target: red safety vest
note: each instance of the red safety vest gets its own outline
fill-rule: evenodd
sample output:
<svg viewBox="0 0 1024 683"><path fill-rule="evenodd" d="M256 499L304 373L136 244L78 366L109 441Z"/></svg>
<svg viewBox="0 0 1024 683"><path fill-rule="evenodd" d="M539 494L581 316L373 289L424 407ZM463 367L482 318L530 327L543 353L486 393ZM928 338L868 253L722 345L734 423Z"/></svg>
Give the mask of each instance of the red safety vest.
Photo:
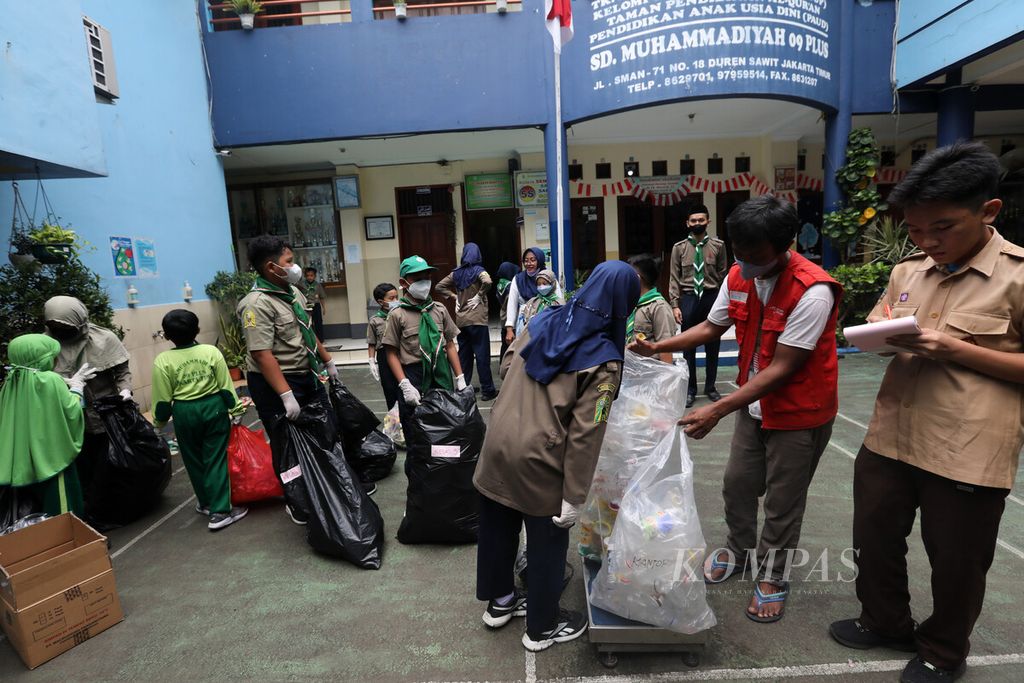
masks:
<svg viewBox="0 0 1024 683"><path fill-rule="evenodd" d="M818 427L834 418L838 410L838 369L835 330L839 304L843 287L821 268L796 252L792 252L787 266L779 275L776 285L766 306L762 307L754 281L742 278L738 264L733 266L728 276L729 293L728 314L735 324L739 351L739 386L747 381L760 330L759 371L763 371L772 363L778 339L785 327L788 318L806 290L814 284L823 283L832 285L835 295L835 304L821 337L804 366L791 376L788 383L760 400L764 429L797 430Z"/></svg>

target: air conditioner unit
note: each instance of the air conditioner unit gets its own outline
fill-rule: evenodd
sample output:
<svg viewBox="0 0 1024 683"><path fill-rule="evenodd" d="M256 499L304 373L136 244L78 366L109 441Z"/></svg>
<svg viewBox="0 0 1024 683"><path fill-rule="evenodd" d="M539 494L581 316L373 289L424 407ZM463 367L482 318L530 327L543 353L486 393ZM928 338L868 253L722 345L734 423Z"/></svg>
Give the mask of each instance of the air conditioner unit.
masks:
<svg viewBox="0 0 1024 683"><path fill-rule="evenodd" d="M95 90L102 95L112 99L120 97L112 46L111 35L109 31L86 16L82 16L87 45L88 56Z"/></svg>

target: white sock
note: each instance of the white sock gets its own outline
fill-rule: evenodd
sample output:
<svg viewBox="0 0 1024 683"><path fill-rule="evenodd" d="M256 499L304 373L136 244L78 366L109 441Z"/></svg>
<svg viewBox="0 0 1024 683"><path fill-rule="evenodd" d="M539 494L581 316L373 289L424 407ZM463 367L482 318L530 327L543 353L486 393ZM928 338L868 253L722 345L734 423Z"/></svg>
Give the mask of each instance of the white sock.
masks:
<svg viewBox="0 0 1024 683"><path fill-rule="evenodd" d="M511 603L515 596L515 591L507 595L496 599L495 601L498 606L505 607Z"/></svg>

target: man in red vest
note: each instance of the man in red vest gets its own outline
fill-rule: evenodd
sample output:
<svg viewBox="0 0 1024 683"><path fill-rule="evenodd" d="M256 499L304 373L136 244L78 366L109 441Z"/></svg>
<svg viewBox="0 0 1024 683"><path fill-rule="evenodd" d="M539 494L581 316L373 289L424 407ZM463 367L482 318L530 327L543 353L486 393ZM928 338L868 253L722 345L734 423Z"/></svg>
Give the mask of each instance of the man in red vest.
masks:
<svg viewBox="0 0 1024 683"><path fill-rule="evenodd" d="M739 389L717 402L692 411L680 419L687 435L699 439L707 435L723 417L735 411L737 415L731 450L724 477L723 491L728 537L726 546L710 553L705 564L705 581L718 584L750 567L756 581L754 595L745 613L752 620L765 623L780 620L789 591L789 567L798 544L809 484L829 439L838 407L835 324L842 287L822 269L789 249L801 225L795 206L768 194L740 204L726 220L736 259L706 321L670 339L655 343L639 340L629 348L643 355L691 349L721 337L734 324L739 348ZM758 497L764 496L764 524L759 540L757 534Z"/></svg>

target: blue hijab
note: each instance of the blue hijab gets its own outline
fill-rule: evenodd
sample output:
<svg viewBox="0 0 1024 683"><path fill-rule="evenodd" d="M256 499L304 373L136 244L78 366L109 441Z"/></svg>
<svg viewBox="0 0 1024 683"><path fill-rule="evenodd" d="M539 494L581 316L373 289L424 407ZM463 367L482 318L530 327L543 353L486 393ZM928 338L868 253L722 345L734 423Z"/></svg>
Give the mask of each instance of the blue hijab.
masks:
<svg viewBox="0 0 1024 683"><path fill-rule="evenodd" d="M526 373L537 382L547 385L559 373L579 371L613 360L623 361L627 320L637 303L640 293L640 280L632 267L623 261L616 260L601 263L594 270L583 286L565 306L547 309L532 319L529 324L530 341L519 354L524 358Z"/></svg>
<svg viewBox="0 0 1024 683"><path fill-rule="evenodd" d="M482 254L477 244L470 242L465 244L462 254L461 261L461 266L452 272L457 291L463 291L470 287L477 279L480 273L484 271L482 264Z"/></svg>
<svg viewBox="0 0 1024 683"><path fill-rule="evenodd" d="M540 271L546 267L546 262L543 250L538 247L529 247L523 254L524 258L527 252L533 253L536 258L538 264L536 269L532 275L528 274L525 269L516 275L516 281L518 293L523 300L528 300L538 295L536 282L536 278Z"/></svg>

